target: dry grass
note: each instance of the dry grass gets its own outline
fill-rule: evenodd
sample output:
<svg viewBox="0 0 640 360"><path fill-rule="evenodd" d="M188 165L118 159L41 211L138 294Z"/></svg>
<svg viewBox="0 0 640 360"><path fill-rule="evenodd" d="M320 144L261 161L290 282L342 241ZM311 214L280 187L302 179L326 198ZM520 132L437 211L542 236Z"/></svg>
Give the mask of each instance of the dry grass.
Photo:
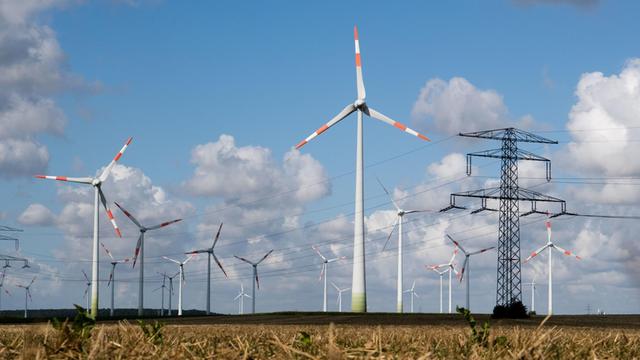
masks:
<svg viewBox="0 0 640 360"><path fill-rule="evenodd" d="M139 325L122 322L115 325L96 325L89 338L76 338L49 325L21 325L0 327L0 358L5 359L175 359L213 358L218 359L317 359L377 358L448 359L627 359L640 358L640 330L592 329L543 327L539 328L509 327L492 328L486 345L471 341L469 327L453 326L355 326L253 325L167 325L161 329L162 338L158 339L145 334Z"/></svg>

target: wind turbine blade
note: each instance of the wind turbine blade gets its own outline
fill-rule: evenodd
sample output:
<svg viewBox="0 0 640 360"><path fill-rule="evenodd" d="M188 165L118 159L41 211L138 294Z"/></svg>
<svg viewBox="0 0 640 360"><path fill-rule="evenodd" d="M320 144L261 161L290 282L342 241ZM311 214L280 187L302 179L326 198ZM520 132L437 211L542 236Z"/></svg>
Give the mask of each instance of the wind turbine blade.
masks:
<svg viewBox="0 0 640 360"><path fill-rule="evenodd" d="M233 256L240 260L249 264L253 265L254 264L250 261L242 257L240 257L235 255Z"/></svg>
<svg viewBox="0 0 640 360"><path fill-rule="evenodd" d="M354 26L354 31L355 53L356 76L357 80L357 89L358 99L365 100L366 94L365 87L363 81L362 68L359 41L357 26Z"/></svg>
<svg viewBox="0 0 640 360"><path fill-rule="evenodd" d="M85 271L83 270L81 270L87 282L91 282L90 281Z"/></svg>
<svg viewBox="0 0 640 360"><path fill-rule="evenodd" d="M434 212L434 210L427 209L423 209L421 210L413 210L405 211L405 214L417 213L426 212Z"/></svg>
<svg viewBox="0 0 640 360"><path fill-rule="evenodd" d="M175 263L181 265L181 262L178 261L165 256L161 256L165 259ZM175 275L174 276L175 278Z"/></svg>
<svg viewBox="0 0 640 360"><path fill-rule="evenodd" d="M415 279L412 284L411 291L414 291L416 282Z"/></svg>
<svg viewBox="0 0 640 360"><path fill-rule="evenodd" d="M357 110L354 104L349 104L337 115L327 123L318 129L304 140L303 140L294 147L297 149L299 149L313 139L324 132L331 127L348 116L348 115Z"/></svg>
<svg viewBox="0 0 640 360"><path fill-rule="evenodd" d="M322 255L317 247L318 246L313 245L312 248L323 260L323 261L327 261L327 259Z"/></svg>
<svg viewBox="0 0 640 360"><path fill-rule="evenodd" d="M465 273L465 272L469 259L468 257L465 257L465 259L463 263L463 265L460 272L459 280L461 283L464 277Z"/></svg>
<svg viewBox="0 0 640 360"><path fill-rule="evenodd" d="M256 269L256 274L255 278L258 290L260 287L258 273L257 267Z"/></svg>
<svg viewBox="0 0 640 360"><path fill-rule="evenodd" d="M195 256L197 255L194 254L192 254L188 256L187 259L181 264L183 265L187 263ZM184 271L183 272L184 274Z"/></svg>
<svg viewBox="0 0 640 360"><path fill-rule="evenodd" d="M214 239L213 244L211 248L212 249L214 248L219 238L223 224L224 223L221 223Z"/></svg>
<svg viewBox="0 0 640 360"><path fill-rule="evenodd" d="M384 191L389 197L396 210L400 211L401 210L397 203L395 201L390 193L383 184L377 176L376 179L377 181Z"/></svg>
<svg viewBox="0 0 640 360"><path fill-rule="evenodd" d="M234 299L234 300L238 300L243 294L241 293L237 295Z"/></svg>
<svg viewBox="0 0 640 360"><path fill-rule="evenodd" d="M136 262L137 264L137 259L141 248L143 236L143 234L144 233L140 232L134 252L134 254L132 268L135 268Z"/></svg>
<svg viewBox="0 0 640 360"><path fill-rule="evenodd" d="M399 129L407 133L415 136L421 139L426 141L430 141L430 139L403 124L392 119L388 117L369 107L368 106L366 113L370 116L378 120L382 121Z"/></svg>
<svg viewBox="0 0 640 360"><path fill-rule="evenodd" d="M109 174L116 163L121 157L131 142L133 137L129 137L129 138L121 149L116 155L112 161L109 164L103 171L101 175L99 177L100 182L103 182L108 178Z"/></svg>
<svg viewBox="0 0 640 360"><path fill-rule="evenodd" d="M531 255L524 260L524 263L526 263L539 254L550 245L548 244L547 244L542 247L531 253Z"/></svg>
<svg viewBox="0 0 640 360"><path fill-rule="evenodd" d="M142 229L143 227L137 219L129 212L116 202L114 202L117 207L139 228Z"/></svg>
<svg viewBox="0 0 640 360"><path fill-rule="evenodd" d="M455 240L448 234L446 234L446 236L454 245L462 250L463 253L467 254L466 250Z"/></svg>
<svg viewBox="0 0 640 360"><path fill-rule="evenodd" d="M86 298L87 295L89 290L89 286L88 285L85 289L83 297L83 299Z"/></svg>
<svg viewBox="0 0 640 360"><path fill-rule="evenodd" d="M333 282L332 281L330 282L333 287L339 292L340 292L340 288Z"/></svg>
<svg viewBox="0 0 640 360"><path fill-rule="evenodd" d="M495 246L494 246L487 248L473 252L467 255L471 256L485 252L491 250L495 248Z"/></svg>
<svg viewBox="0 0 640 360"><path fill-rule="evenodd" d="M104 243L100 242L102 243L100 243L104 250L110 258L114 261L115 261L115 260L111 253L108 249L104 244Z"/></svg>
<svg viewBox="0 0 640 360"><path fill-rule="evenodd" d="M118 227L112 212L109 207L105 196L100 187L98 187L99 196L106 213L108 218L112 225L118 237L122 237L121 231Z"/></svg>
<svg viewBox="0 0 640 360"><path fill-rule="evenodd" d="M32 301L32 296L30 292L30 289L28 288L26 288L26 291L29 298L29 301Z"/></svg>
<svg viewBox="0 0 640 360"><path fill-rule="evenodd" d="M387 238L383 247L383 250L381 251L385 251L387 246L389 242L391 237L398 225L399 220L399 216L396 216L396 219L392 228L392 229L387 237Z"/></svg>
<svg viewBox="0 0 640 360"><path fill-rule="evenodd" d="M547 233L548 237L548 241L550 244L551 240L551 224L550 220L546 220L545 224L546 224Z"/></svg>
<svg viewBox="0 0 640 360"><path fill-rule="evenodd" d="M113 271L111 272L110 273L107 286L109 287L111 283L113 276Z"/></svg>
<svg viewBox="0 0 640 360"><path fill-rule="evenodd" d="M271 250L262 257L256 264L259 264L267 258L274 250L273 249Z"/></svg>
<svg viewBox="0 0 640 360"><path fill-rule="evenodd" d="M326 265L327 264L323 262L321 267L321 271L319 276L318 281L321 281L325 271Z"/></svg>
<svg viewBox="0 0 640 360"><path fill-rule="evenodd" d="M178 222L182 221L182 219L177 219L170 221L159 224L148 228L148 230L153 230L161 228Z"/></svg>
<svg viewBox="0 0 640 360"><path fill-rule="evenodd" d="M35 282L36 278L35 275L29 284L28 287L29 287Z"/></svg>
<svg viewBox="0 0 640 360"><path fill-rule="evenodd" d="M78 183L87 184L92 184L93 178L89 177L72 177L60 176L40 175L35 175L35 178L62 181Z"/></svg>
<svg viewBox="0 0 640 360"><path fill-rule="evenodd" d="M227 279L228 277L228 276L221 263L214 253L212 253L212 255L216 263L222 271Z"/></svg>
<svg viewBox="0 0 640 360"><path fill-rule="evenodd" d="M570 251L562 248L554 244L551 246L556 249L558 251L567 256L572 256L576 258L577 260L581 260L581 257L576 255Z"/></svg>
<svg viewBox="0 0 640 360"><path fill-rule="evenodd" d="M458 248L456 247L453 252L452 256L450 260L449 265L452 265L458 253Z"/></svg>

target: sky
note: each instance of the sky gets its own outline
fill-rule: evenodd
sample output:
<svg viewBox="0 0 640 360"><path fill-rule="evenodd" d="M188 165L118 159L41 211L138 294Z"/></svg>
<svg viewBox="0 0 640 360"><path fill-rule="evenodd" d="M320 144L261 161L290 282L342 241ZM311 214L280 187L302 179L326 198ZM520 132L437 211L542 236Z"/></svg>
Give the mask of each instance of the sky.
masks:
<svg viewBox="0 0 640 360"><path fill-rule="evenodd" d="M394 223L393 204L375 179L382 181L403 209L437 210L449 205L449 193L498 186L499 163L491 159L474 159L473 176L466 176L465 154L500 146L494 141L459 138L457 133L514 126L559 141L557 145L523 144L523 148L552 160L553 180L547 184L541 164L520 163L520 185L566 200L569 211L592 214L639 215L640 139L640 47L632 35L640 30L637 20L640 4L634 1L576 0L522 0L439 2L308 2L230 2L143 0L82 1L78 0L0 1L0 224L19 228L20 248L3 241L0 254L29 258L31 269L6 268L2 309L20 309L23 305L18 286L36 277L31 308L69 307L85 303L83 270L90 273L93 200L90 186L34 179L33 175L96 176L130 136L134 139L102 188L110 203L116 201L148 226L179 218L183 221L146 235L145 307L160 308L161 273L178 271L164 256L181 259L187 251L210 246L220 223L224 223L216 252L229 276L212 266L212 310L235 314L240 283L250 289L252 269L233 255L257 260L271 249L275 250L260 266L257 311L320 310L322 306L321 261L311 247L316 244L326 257L348 257L331 265L329 279L341 287L350 287L353 240L353 208L355 149L355 115L350 116L297 151L294 146L356 99L353 27L358 26L368 105L433 139L428 143L378 121L364 118L367 285L369 311L395 310L397 231L384 246ZM582 257L580 261L557 254L554 258L554 311L571 314L600 309L608 313L640 313L640 246L634 240L640 226L637 221L565 217L552 221L554 241ZM405 217L405 289L416 281L416 311L438 311L438 276L424 266L446 262L454 250L444 237L448 233L470 250L497 245L497 213L469 214L481 204L467 200L468 211L414 213ZM488 252L472 258L472 311L490 312L496 301L496 253ZM117 258L132 257L138 234L136 227L112 204L123 238L117 238L101 208L100 239ZM199 255L186 265L185 309L205 309L206 256ZM137 270L126 264L116 267L116 307L137 306ZM521 250L523 257L546 243L545 216L534 215L521 220ZM546 310L546 253L521 267L524 284L536 280L536 311ZM101 307L108 307L109 259L101 249ZM464 287L456 281L452 287L454 304L464 303ZM336 292L329 288L330 309L336 309ZM530 305L531 290L523 285L523 302ZM350 294L344 293L344 308L350 306Z"/></svg>

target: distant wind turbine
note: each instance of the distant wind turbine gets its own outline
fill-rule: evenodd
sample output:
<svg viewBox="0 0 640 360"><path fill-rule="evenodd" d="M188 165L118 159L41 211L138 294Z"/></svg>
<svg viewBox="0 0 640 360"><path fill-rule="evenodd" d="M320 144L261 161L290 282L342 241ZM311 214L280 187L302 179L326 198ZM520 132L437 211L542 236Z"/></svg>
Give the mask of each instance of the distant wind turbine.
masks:
<svg viewBox="0 0 640 360"><path fill-rule="evenodd" d="M328 268L328 264L340 260L347 258L345 256L329 259L322 255L316 245L312 246L315 251L321 258L323 260L319 280L322 280L324 277L323 298L323 312L327 312L327 286Z"/></svg>
<svg viewBox="0 0 640 360"><path fill-rule="evenodd" d="M581 261L581 257L574 254L570 251L564 249L558 246L552 242L551 237L551 223L548 218L545 223L546 223L547 233L548 237L547 242L544 246L531 253L531 255L523 262L526 263L546 249L548 249L548 315L553 315L553 288L552 257L552 248L567 256L572 256Z"/></svg>
<svg viewBox="0 0 640 360"><path fill-rule="evenodd" d="M448 299L449 305L448 307L449 313L452 313L452 275L455 271L456 276L458 273L454 265L454 261L456 256L458 252L458 248L456 247L451 258L449 262L444 264L429 266L433 269L447 268L449 272L449 294Z"/></svg>
<svg viewBox="0 0 640 360"><path fill-rule="evenodd" d="M332 286L336 289L337 293L337 297L338 311L341 312L342 312L342 293L350 290L350 288L346 288L342 289L338 287L335 283L331 282Z"/></svg>
<svg viewBox="0 0 640 360"><path fill-rule="evenodd" d="M83 269L82 271L83 275L86 281L86 287L83 295L83 299L86 299L86 307L87 311L89 311L90 305L89 301L88 292L91 286L91 279L90 281L85 271Z"/></svg>
<svg viewBox="0 0 640 360"><path fill-rule="evenodd" d="M269 256L274 250L271 250L265 254L260 260L254 263L242 257L233 255L238 259L249 264L253 266L253 278L255 281L252 280L252 313L256 314L255 313L255 309L256 293L255 294L256 287L256 283L259 290L259 280L258 275L257 266Z"/></svg>
<svg viewBox="0 0 640 360"><path fill-rule="evenodd" d="M25 290L25 302L24 319L28 318L28 300L32 300L32 295L31 297L30 289L36 279L36 277L34 277L29 284L30 285L17 285L18 287L26 289Z"/></svg>
<svg viewBox="0 0 640 360"><path fill-rule="evenodd" d="M440 296L439 297L440 300L439 305L439 313L443 313L443 275L449 271L450 271L450 268L445 269L447 270L441 271L437 270L436 268L427 266L427 269L431 270L439 274L440 281L439 292Z"/></svg>
<svg viewBox="0 0 640 360"><path fill-rule="evenodd" d="M235 296L234 300L239 300L239 313L240 315L244 314L244 297L252 298L251 296L245 293L244 288L242 283L240 283L241 287L240 291L236 297Z"/></svg>
<svg viewBox="0 0 640 360"><path fill-rule="evenodd" d="M182 316L182 306L183 288L183 284L185 281L184 269L184 265L192 259L195 255L191 254L193 255L188 256L185 260L181 262L164 256L162 257L165 259L175 263L178 264L180 277L179 278L179 289L178 310L178 316Z"/></svg>
<svg viewBox="0 0 640 360"><path fill-rule="evenodd" d="M411 298L410 307L411 313L414 313L414 297L419 297L419 296L415 291L415 280L414 280L411 288L404 291L404 293L409 293L409 295Z"/></svg>
<svg viewBox="0 0 640 360"><path fill-rule="evenodd" d="M310 141L353 113L357 111L357 134L356 157L356 172L354 238L353 269L352 278L352 312L366 312L365 255L364 242L364 200L363 193L364 185L363 176L364 172L363 163L363 113L373 118L393 126L407 133L418 137L429 142L427 137L415 131L377 111L369 107L365 100L366 94L363 80L360 49L357 27L354 27L355 54L357 97L355 102L347 105L341 112L306 138L296 145L296 149L299 149Z"/></svg>
<svg viewBox="0 0 640 360"><path fill-rule="evenodd" d="M495 248L495 246L490 247L486 248L473 252L468 252L455 240L451 236L447 234L447 238L456 246L462 251L465 256L462 268L460 272L460 282L465 278L465 270L467 274L466 279L466 309L470 310L470 275L471 277L470 268L470 257L476 255L486 252Z"/></svg>
<svg viewBox="0 0 640 360"><path fill-rule="evenodd" d="M93 256L92 261L91 294L91 306L90 315L94 318L98 315L99 297L99 223L99 202L101 202L110 221L118 237L122 236L102 190L101 186L107 179L112 169L123 154L132 140L131 136L114 158L106 167L98 177L83 177L77 178L61 176L35 175L36 178L71 182L85 184L93 186L94 190L94 202L93 235L92 252Z"/></svg>
<svg viewBox="0 0 640 360"><path fill-rule="evenodd" d="M115 273L116 265L122 263L126 263L131 259L126 258L119 260L115 260L113 256L109 250L102 242L101 244L104 250L110 258L112 267L107 285L108 287L111 286L111 297L110 316L113 317L115 312L114 302L115 296Z"/></svg>
<svg viewBox="0 0 640 360"><path fill-rule="evenodd" d="M139 237L136 246L133 259L133 267L135 267L138 256L140 256L139 277L138 309L138 316L143 316L144 310L144 290L143 292L144 284L144 239L146 231L155 230L176 223L182 220L182 219L171 220L154 226L146 227L141 224L133 215L116 202L115 205L139 228Z"/></svg>
<svg viewBox="0 0 640 360"><path fill-rule="evenodd" d="M216 234L211 247L209 248L187 252L186 254L190 254L207 253L207 281L206 304L206 312L208 316L210 313L211 277L211 257L213 257L216 263L222 271L224 275L228 278L227 274L217 256L215 255L214 248L219 238L220 234L223 224L221 223L219 228Z"/></svg>
<svg viewBox="0 0 640 360"><path fill-rule="evenodd" d="M11 296L10 292L8 291L4 285L4 283L6 275L6 271L4 269L0 277L0 310L2 310L1 302L2 294L3 290L7 295Z"/></svg>
<svg viewBox="0 0 640 360"><path fill-rule="evenodd" d="M387 245L397 226L398 230L398 245L397 276L397 297L396 310L399 314L403 312L403 223L404 216L408 214L424 212L427 212L431 210L404 210L397 204L389 192L379 179L376 179L384 191L389 197L397 212L395 221L391 231L388 236L384 246L383 251L387 248Z"/></svg>
<svg viewBox="0 0 640 360"><path fill-rule="evenodd" d="M534 312L535 314L535 297L536 285L535 278L534 278L531 283L526 283L522 285L530 285L531 289L531 312Z"/></svg>

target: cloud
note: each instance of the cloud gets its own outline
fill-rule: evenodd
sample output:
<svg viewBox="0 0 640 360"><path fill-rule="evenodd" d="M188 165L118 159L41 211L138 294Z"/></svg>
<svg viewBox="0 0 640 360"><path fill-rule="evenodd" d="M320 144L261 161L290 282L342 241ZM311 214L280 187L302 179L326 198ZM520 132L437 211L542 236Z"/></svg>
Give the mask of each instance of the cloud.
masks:
<svg viewBox="0 0 640 360"><path fill-rule="evenodd" d="M58 7L66 5L67 1L40 0L27 0L23 1L0 1L0 176L6 178L20 177L45 170L49 159L46 147L39 142L38 138L44 134L58 136L63 134L66 121L64 114L51 97L67 90L94 91L96 85L89 84L78 76L69 72L65 55L52 29L37 22L37 15Z"/></svg>
<svg viewBox="0 0 640 360"><path fill-rule="evenodd" d="M296 150L291 150L285 154L282 165L277 164L272 155L270 149L258 146L249 146L237 147L234 138L229 135L221 135L218 141L196 146L192 152L191 161L196 167L194 174L184 185L192 194L204 196L219 196L229 199L245 199L266 197L284 191L294 189L288 197L297 202L304 203L321 197L331 192L328 183L318 186L316 184L327 180L326 172L319 162L307 154L302 154Z"/></svg>
<svg viewBox="0 0 640 360"><path fill-rule="evenodd" d="M53 225L55 221L55 215L47 207L43 205L38 203L34 203L29 205L22 213L18 218L18 222L23 225L32 226L46 226Z"/></svg>
<svg viewBox="0 0 640 360"><path fill-rule="evenodd" d="M512 1L518 5L530 6L535 5L569 5L583 8L587 8L595 6L599 4L600 0L514 0Z"/></svg>
<svg viewBox="0 0 640 360"><path fill-rule="evenodd" d="M508 122L508 112L501 95L492 90L480 90L464 78L455 77L447 81L436 79L429 80L422 89L413 107L412 114L413 120L419 127L424 128L428 120L433 120L438 130L448 134L500 127Z"/></svg>

